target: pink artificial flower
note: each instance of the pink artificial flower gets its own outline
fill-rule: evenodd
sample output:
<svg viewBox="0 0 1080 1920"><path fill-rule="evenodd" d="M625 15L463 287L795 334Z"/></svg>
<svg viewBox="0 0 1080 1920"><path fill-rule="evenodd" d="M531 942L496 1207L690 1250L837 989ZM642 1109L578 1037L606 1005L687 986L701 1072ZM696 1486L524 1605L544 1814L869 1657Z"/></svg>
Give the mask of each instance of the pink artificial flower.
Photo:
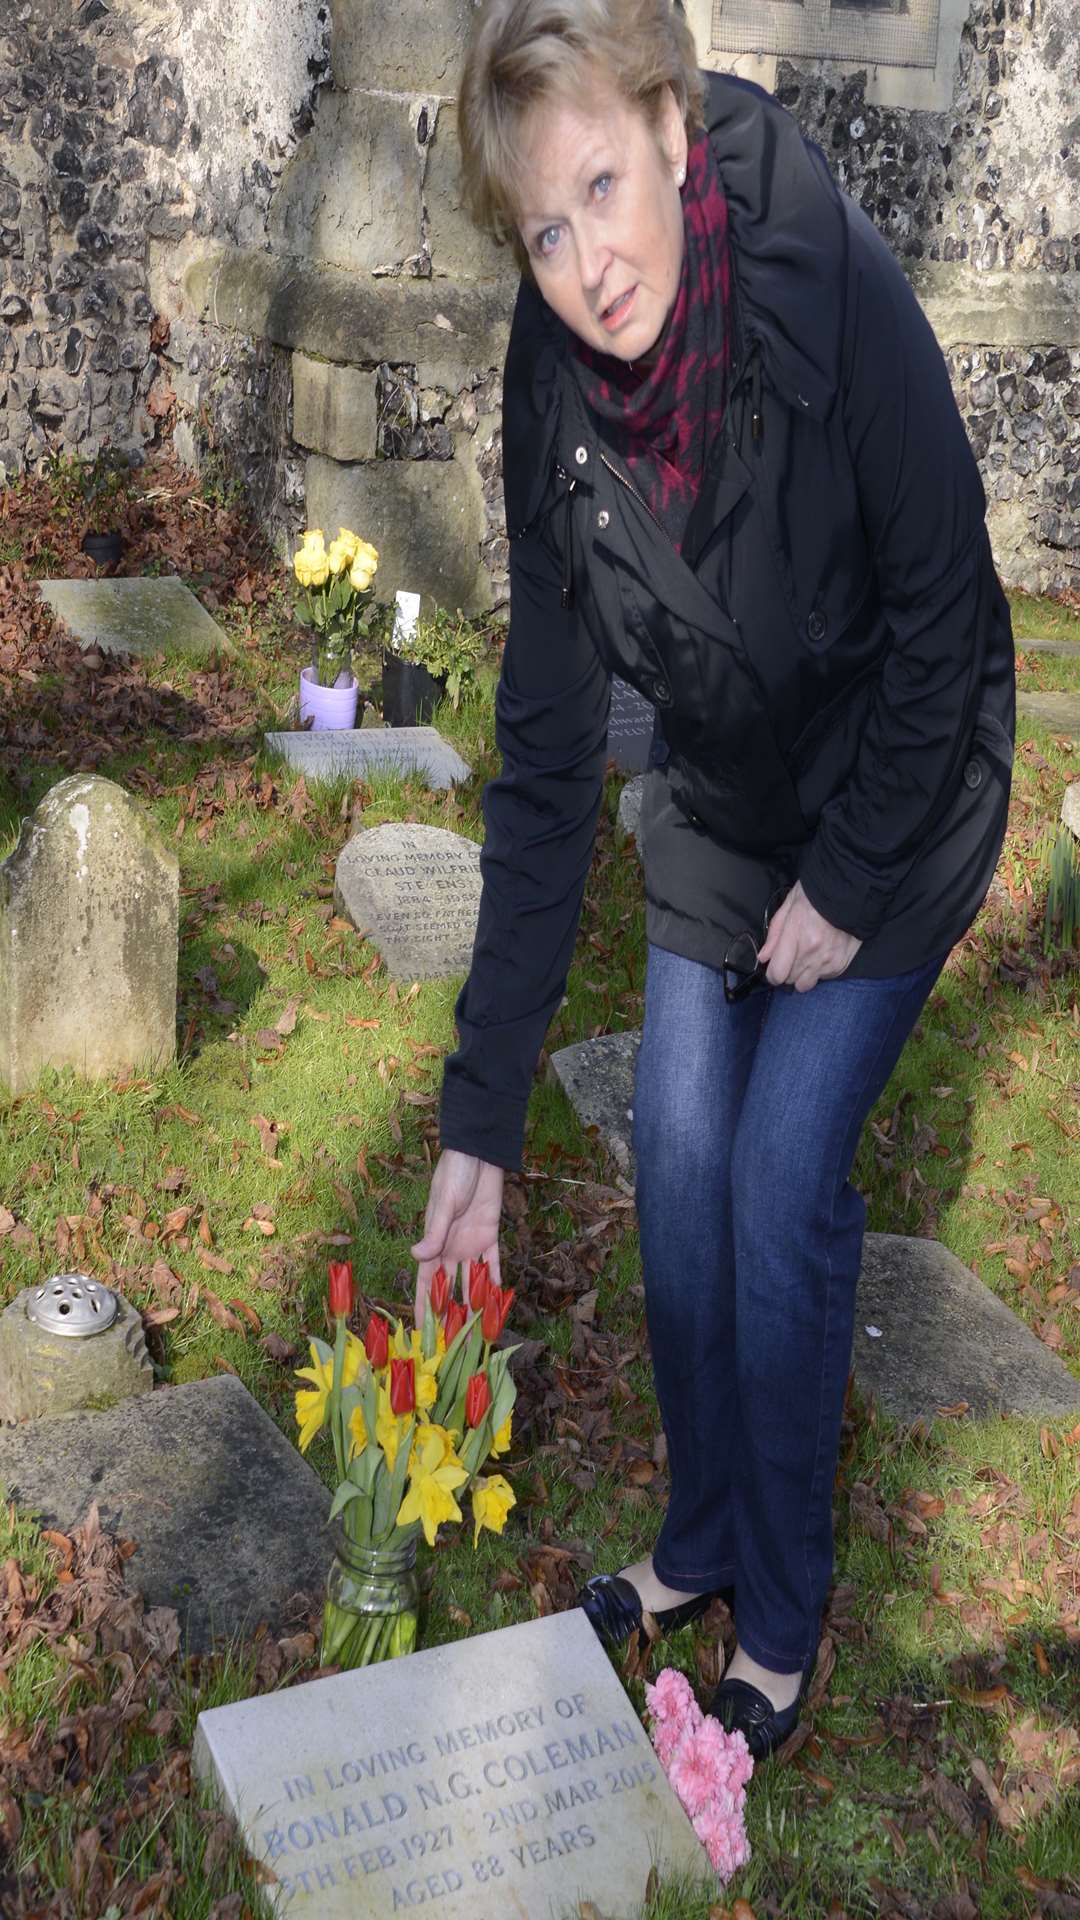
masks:
<svg viewBox="0 0 1080 1920"><path fill-rule="evenodd" d="M745 1831L745 1787L753 1772L753 1761L742 1732L727 1733L713 1716L703 1716L685 1676L671 1669L664 1669L653 1686L646 1688L646 1702L652 1721L651 1736L655 1750L722 1883L751 1857Z"/></svg>
<svg viewBox="0 0 1080 1920"><path fill-rule="evenodd" d="M694 1832L707 1850L711 1864L722 1882L726 1882L735 1872L749 1861L750 1850L745 1831L742 1807L730 1814L725 1813L717 1806L709 1806L693 1820Z"/></svg>
<svg viewBox="0 0 1080 1920"><path fill-rule="evenodd" d="M733 1804L733 1797L725 1788L721 1789L714 1751L706 1736L710 1722L706 1721L701 1728L689 1730L685 1733L667 1768L670 1783L682 1805L692 1820L722 1796L725 1802ZM712 1721L721 1733L718 1722Z"/></svg>

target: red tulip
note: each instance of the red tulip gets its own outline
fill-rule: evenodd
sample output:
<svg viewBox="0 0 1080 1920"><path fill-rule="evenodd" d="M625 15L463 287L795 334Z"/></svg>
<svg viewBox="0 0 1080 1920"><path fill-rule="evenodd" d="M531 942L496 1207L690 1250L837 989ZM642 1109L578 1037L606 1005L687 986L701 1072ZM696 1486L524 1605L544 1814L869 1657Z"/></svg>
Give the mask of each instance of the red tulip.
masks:
<svg viewBox="0 0 1080 1920"><path fill-rule="evenodd" d="M467 1385L465 1405L465 1415L468 1426L474 1428L480 1425L491 1404L491 1394L487 1373L481 1372L471 1376Z"/></svg>
<svg viewBox="0 0 1080 1920"><path fill-rule="evenodd" d="M446 1307L443 1324L446 1346L450 1346L465 1323L468 1316L464 1304L455 1300L451 1300Z"/></svg>
<svg viewBox="0 0 1080 1920"><path fill-rule="evenodd" d="M380 1369L387 1364L389 1345L389 1322L381 1315L372 1312L367 1325L364 1343L369 1363L373 1369Z"/></svg>
<svg viewBox="0 0 1080 1920"><path fill-rule="evenodd" d="M351 1263L347 1261L336 1262L328 1262L329 1289L329 1306L331 1317L347 1317L351 1314L353 1306L353 1276Z"/></svg>
<svg viewBox="0 0 1080 1920"><path fill-rule="evenodd" d="M482 1312L491 1282L487 1260L470 1260L469 1273L469 1294L470 1306L474 1312Z"/></svg>
<svg viewBox="0 0 1080 1920"><path fill-rule="evenodd" d="M501 1333L508 1317L515 1295L515 1291L491 1285L482 1310L482 1333L485 1340L489 1342L495 1341Z"/></svg>
<svg viewBox="0 0 1080 1920"><path fill-rule="evenodd" d="M444 1266L440 1265L432 1276L430 1282L429 1295L433 1312L436 1317L442 1316L450 1299L452 1282Z"/></svg>
<svg viewBox="0 0 1080 1920"><path fill-rule="evenodd" d="M404 1415L414 1412L416 1406L415 1389L414 1362L412 1358L404 1359L393 1358L390 1362L390 1401L391 1411L396 1415Z"/></svg>

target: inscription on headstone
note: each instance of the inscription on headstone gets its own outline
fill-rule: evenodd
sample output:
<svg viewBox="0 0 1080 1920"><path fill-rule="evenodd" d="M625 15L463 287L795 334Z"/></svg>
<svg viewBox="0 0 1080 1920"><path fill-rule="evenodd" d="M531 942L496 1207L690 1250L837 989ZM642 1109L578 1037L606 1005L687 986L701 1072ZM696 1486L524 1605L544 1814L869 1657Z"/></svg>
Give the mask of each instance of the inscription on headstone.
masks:
<svg viewBox="0 0 1080 1920"><path fill-rule="evenodd" d="M653 732L654 710L651 704L632 686L615 676L612 681L608 736L608 752L621 770L637 773L646 769Z"/></svg>
<svg viewBox="0 0 1080 1920"><path fill-rule="evenodd" d="M644 1729L583 1614L576 1610L201 1714L194 1747L194 1767L236 1818L249 1850L276 1873L275 1910L301 1920L375 1920L428 1905L446 1920L551 1920L591 1900L607 1920L638 1920L650 1867L704 1876L706 1859L656 1760Z"/></svg>
<svg viewBox="0 0 1080 1920"><path fill-rule="evenodd" d="M335 879L335 903L376 946L392 976L411 980L446 977L467 971L471 958L481 890L479 845L456 834L429 826L392 823L354 835L338 858Z"/></svg>

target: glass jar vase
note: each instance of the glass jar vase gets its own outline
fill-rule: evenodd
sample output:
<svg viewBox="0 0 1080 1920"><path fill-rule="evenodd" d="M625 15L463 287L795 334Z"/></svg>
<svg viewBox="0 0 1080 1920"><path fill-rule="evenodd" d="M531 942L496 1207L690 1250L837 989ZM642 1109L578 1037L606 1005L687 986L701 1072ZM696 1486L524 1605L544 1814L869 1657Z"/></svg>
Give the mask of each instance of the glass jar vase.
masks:
<svg viewBox="0 0 1080 1920"><path fill-rule="evenodd" d="M321 1664L355 1668L408 1654L416 1648L419 1600L415 1535L399 1536L380 1546L360 1546L339 1529L328 1577L321 1647Z"/></svg>

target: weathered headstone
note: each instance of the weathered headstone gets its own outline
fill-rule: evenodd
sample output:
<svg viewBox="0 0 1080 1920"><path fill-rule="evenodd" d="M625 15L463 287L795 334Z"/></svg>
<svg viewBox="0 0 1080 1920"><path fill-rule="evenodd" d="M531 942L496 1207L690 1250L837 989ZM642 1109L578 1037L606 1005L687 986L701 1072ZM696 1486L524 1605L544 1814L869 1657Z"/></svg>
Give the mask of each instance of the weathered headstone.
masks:
<svg viewBox="0 0 1080 1920"><path fill-rule="evenodd" d="M1012 1412L1045 1418L1065 1417L1080 1410L1080 1381L969 1268L937 1241L883 1234L866 1235L857 1299L853 1365L859 1387L872 1393L885 1412L902 1422L933 1418L938 1408L965 1400L976 1414ZM603 1036L558 1050L549 1064L584 1126L595 1128L622 1172L633 1178L632 1111L638 1032Z"/></svg>
<svg viewBox="0 0 1080 1920"><path fill-rule="evenodd" d="M646 768L652 739L655 715L653 706L632 686L615 676L612 681L608 736L608 753L620 769L630 772L641 772Z"/></svg>
<svg viewBox="0 0 1080 1920"><path fill-rule="evenodd" d="M136 1551L127 1563L127 1576L150 1604L177 1608L187 1645L194 1652L208 1648L215 1635L250 1630L263 1619L273 1628L290 1618L289 1602L299 1593L317 1594L323 1590L333 1547L326 1523L331 1497L311 1467L237 1379L226 1376L157 1390L105 1411L71 1414L0 1433L0 1483L18 1506L66 1532L81 1523L93 1501L98 1501L102 1525L136 1541Z"/></svg>
<svg viewBox="0 0 1080 1920"><path fill-rule="evenodd" d="M153 1386L153 1368L147 1350L141 1316L129 1302L119 1297L117 1318L104 1330L82 1339L61 1336L37 1324L27 1311L39 1288L30 1286L0 1314L0 1423L5 1424L56 1417L82 1408L103 1410L137 1394L149 1393Z"/></svg>
<svg viewBox="0 0 1080 1920"><path fill-rule="evenodd" d="M200 1714L194 1748L194 1769L235 1816L249 1851L277 1875L276 1911L324 1920L376 1920L429 1903L447 1920L546 1920L594 1907L607 1920L639 1920L651 1865L704 1878L708 1865L618 1678L582 1612L574 1610Z"/></svg>
<svg viewBox="0 0 1080 1920"><path fill-rule="evenodd" d="M174 1055L175 1041L179 890L178 861L146 815L120 786L97 776L75 775L54 786L24 825L16 849L0 869L0 1079L15 1093L29 1087L45 1067L71 1067L91 1079L162 1065Z"/></svg>
<svg viewBox="0 0 1080 1920"><path fill-rule="evenodd" d="M622 1172L632 1171L632 1112L635 1069L641 1033L636 1029L602 1036L562 1048L550 1055L550 1072L563 1088L584 1128L596 1130Z"/></svg>
<svg viewBox="0 0 1080 1920"><path fill-rule="evenodd" d="M226 633L182 582L174 577L133 577L102 579L44 580L40 588L42 597L66 623L85 651L94 648L109 654L147 656L170 650L196 656L235 651Z"/></svg>
<svg viewBox="0 0 1080 1920"><path fill-rule="evenodd" d="M628 780L620 793L617 810L617 823L620 830L627 836L633 835L640 851L641 847L640 825L646 778L646 774L639 774Z"/></svg>
<svg viewBox="0 0 1080 1920"><path fill-rule="evenodd" d="M1080 742L1080 691L1064 692L1020 693L1017 697L1017 710L1035 720L1053 734L1071 738L1075 742Z"/></svg>
<svg viewBox="0 0 1080 1920"><path fill-rule="evenodd" d="M339 855L335 876L335 904L376 947L392 976L411 980L448 977L469 970L481 891L479 845L447 830L421 825L391 823L355 834Z"/></svg>
<svg viewBox="0 0 1080 1920"><path fill-rule="evenodd" d="M364 726L356 729L274 732L265 735L266 747L304 775L306 780L333 779L345 775L360 777L373 772L418 773L432 789L445 790L469 777L472 769L434 727L386 728Z"/></svg>
<svg viewBox="0 0 1080 1920"><path fill-rule="evenodd" d="M1061 820L1078 841L1080 838L1080 777L1066 787L1062 802L1061 813Z"/></svg>

